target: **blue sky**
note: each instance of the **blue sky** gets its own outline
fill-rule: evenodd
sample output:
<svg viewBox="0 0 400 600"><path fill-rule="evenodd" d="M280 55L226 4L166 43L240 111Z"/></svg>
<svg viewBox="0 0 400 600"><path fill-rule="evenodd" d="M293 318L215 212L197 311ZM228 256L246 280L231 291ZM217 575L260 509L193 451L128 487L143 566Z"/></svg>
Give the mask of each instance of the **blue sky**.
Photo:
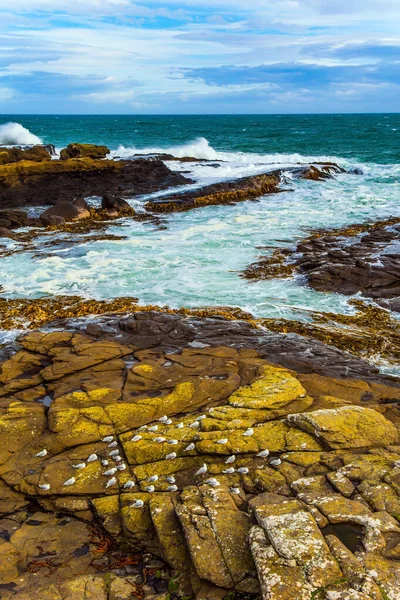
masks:
<svg viewBox="0 0 400 600"><path fill-rule="evenodd" d="M400 0L137 0L0 0L0 113L132 114L205 113L400 112Z"/></svg>

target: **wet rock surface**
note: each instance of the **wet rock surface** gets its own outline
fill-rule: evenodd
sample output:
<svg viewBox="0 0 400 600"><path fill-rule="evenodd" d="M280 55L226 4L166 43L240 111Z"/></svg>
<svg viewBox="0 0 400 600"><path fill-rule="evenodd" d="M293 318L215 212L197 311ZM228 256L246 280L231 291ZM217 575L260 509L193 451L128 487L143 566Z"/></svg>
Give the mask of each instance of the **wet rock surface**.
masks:
<svg viewBox="0 0 400 600"><path fill-rule="evenodd" d="M235 597L286 600L354 598L395 600L399 597L400 499L400 386L398 380L382 376L366 362L326 346L291 335L285 336L255 330L249 323L147 311L123 316L104 316L91 323L59 321L54 330L29 332L3 354L0 365L0 515L0 597L24 600L34 595L44 599L213 598Z"/></svg>
<svg viewBox="0 0 400 600"><path fill-rule="evenodd" d="M212 205L218 205L231 204L242 201L255 199L265 195L282 191L279 186L282 178L283 170L276 170L265 173L218 183L203 187L198 190L183 192L171 195L148 202L144 207L149 211L157 213L181 212ZM287 169L293 177L304 179L312 179L316 181L332 178L333 174L343 171L336 165L329 164L317 167L309 165ZM185 162L191 162L190 157Z"/></svg>
<svg viewBox="0 0 400 600"><path fill-rule="evenodd" d="M28 205L37 205L56 204L63 201L70 201L77 197L83 197L106 194L125 193L131 195L150 193L170 187L192 183L181 174L172 172L162 161L141 159L130 161L119 161L104 159L95 159L86 157L42 162L23 161L13 164L0 165L0 208L7 208Z"/></svg>
<svg viewBox="0 0 400 600"><path fill-rule="evenodd" d="M381 305L396 311L400 311L400 256L398 251L400 236L399 218L391 218L386 221L369 224L351 226L345 229L316 233L298 244L295 250L278 250L270 257L262 259L247 268L242 276L256 280L290 276L296 273L305 275L308 285L319 291L330 292L337 292L347 295L353 295L360 292L365 296L378 301Z"/></svg>

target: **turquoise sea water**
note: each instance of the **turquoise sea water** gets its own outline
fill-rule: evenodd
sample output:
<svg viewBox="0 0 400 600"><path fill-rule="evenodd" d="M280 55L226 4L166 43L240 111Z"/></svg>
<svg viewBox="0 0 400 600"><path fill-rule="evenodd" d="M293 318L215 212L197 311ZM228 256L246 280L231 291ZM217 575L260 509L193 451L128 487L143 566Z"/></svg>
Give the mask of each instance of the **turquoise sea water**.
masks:
<svg viewBox="0 0 400 600"><path fill-rule="evenodd" d="M108 145L113 150L120 146L141 148L152 147L166 148L182 145L204 137L216 151L247 152L262 154L271 154L275 153L313 155L333 155L358 161L387 164L400 162L400 114L367 115L302 115L188 116L30 116L13 115L0 116L0 123L18 122L48 143L61 147L71 142L82 142Z"/></svg>
<svg viewBox="0 0 400 600"><path fill-rule="evenodd" d="M129 117L123 116L12 116L0 117L0 143L33 143L37 137L60 148L71 142L88 142L109 145L114 156L131 157L140 152L168 152L178 155L212 159L213 163L170 163L171 168L185 170L199 185L292 165L300 162L334 160L350 171L327 182L291 181L289 173L284 185L286 192L233 206L211 207L167 216L167 230L160 231L154 225L126 220L111 225L108 233L127 235L127 240L88 242L82 240L55 248L15 254L1 260L0 282L6 297L37 297L55 294L78 294L86 297L105 298L127 295L137 296L141 302L178 307L183 306L225 305L238 306L258 316L282 316L307 319L307 310L316 309L349 312L348 298L338 294L326 294L310 290L301 278L253 283L240 278L238 273L260 255L259 247L291 247L312 228L340 226L399 214L400 196L400 115L242 116ZM130 200L139 209L147 197ZM18 247L14 241L0 240L11 248Z"/></svg>

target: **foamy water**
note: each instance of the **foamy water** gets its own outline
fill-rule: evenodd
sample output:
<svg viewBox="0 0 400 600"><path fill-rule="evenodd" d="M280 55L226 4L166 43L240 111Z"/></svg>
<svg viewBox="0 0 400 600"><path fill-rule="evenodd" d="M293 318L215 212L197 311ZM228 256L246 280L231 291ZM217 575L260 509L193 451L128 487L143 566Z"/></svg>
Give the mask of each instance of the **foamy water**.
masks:
<svg viewBox="0 0 400 600"><path fill-rule="evenodd" d="M26 128L21 125L21 124L13 122L10 122L0 125L0 145L28 145L41 144L42 142L41 138L32 133Z"/></svg>
<svg viewBox="0 0 400 600"><path fill-rule="evenodd" d="M161 231L149 224L125 220L110 226L108 233L127 236L127 240L115 241L79 242L71 246L49 249L43 249L42 256L28 252L2 258L2 283L6 297L34 297L57 294L76 294L100 299L125 295L137 296L141 302L177 307L184 306L224 305L239 306L257 316L282 316L299 318L298 309L305 310L304 319L309 309L349 312L348 299L340 294L326 294L310 290L300 278L278 279L254 283L240 278L239 273L260 255L259 245L273 248L292 246L312 228L339 226L371 219L384 218L397 213L400 198L399 169L397 165L361 165L333 156L269 155L217 152L203 139L180 148L145 148L141 152L173 152L182 156L195 153L200 158L212 155L219 166L215 167L205 163L169 163L171 168L184 170L200 184L247 175L273 168L316 160L335 160L347 168L363 168L363 174L344 174L325 182L287 181L292 191L264 197L258 202L245 202L230 206L215 206L169 215L167 219L168 229ZM125 157L135 154L135 149L125 149ZM131 200L136 207L147 200ZM8 247L16 247L15 242L6 241ZM120 148L115 154L123 155Z"/></svg>

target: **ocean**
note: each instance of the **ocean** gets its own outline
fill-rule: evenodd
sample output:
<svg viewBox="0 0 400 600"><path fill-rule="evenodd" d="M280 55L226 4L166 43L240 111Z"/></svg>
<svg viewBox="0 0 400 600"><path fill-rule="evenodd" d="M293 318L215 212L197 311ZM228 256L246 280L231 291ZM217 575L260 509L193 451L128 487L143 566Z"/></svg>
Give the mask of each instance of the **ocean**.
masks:
<svg viewBox="0 0 400 600"><path fill-rule="evenodd" d="M125 220L110 227L108 232L128 236L125 240L92 241L78 240L76 244L19 253L3 258L0 283L4 288L3 296L35 298L57 294L70 294L99 299L122 296L136 296L142 303L176 307L191 307L223 305L237 306L258 316L306 319L310 309L348 313L353 312L346 296L311 291L300 277L258 282L250 282L239 277L239 273L262 253L259 247L292 247L313 228L332 227L384 218L399 214L400 194L400 114L376 115L226 116L0 116L0 143L52 143L59 149L71 142L107 144L115 157L132 157L138 153L166 152L177 155L211 159L212 163L167 163L172 169L182 169L200 185L234 178L309 161L335 161L349 171L325 182L291 181L288 173L284 193L230 206L214 206L166 216L167 229L160 230L152 224ZM130 200L132 205L139 208L150 196ZM11 249L17 242L6 241Z"/></svg>

